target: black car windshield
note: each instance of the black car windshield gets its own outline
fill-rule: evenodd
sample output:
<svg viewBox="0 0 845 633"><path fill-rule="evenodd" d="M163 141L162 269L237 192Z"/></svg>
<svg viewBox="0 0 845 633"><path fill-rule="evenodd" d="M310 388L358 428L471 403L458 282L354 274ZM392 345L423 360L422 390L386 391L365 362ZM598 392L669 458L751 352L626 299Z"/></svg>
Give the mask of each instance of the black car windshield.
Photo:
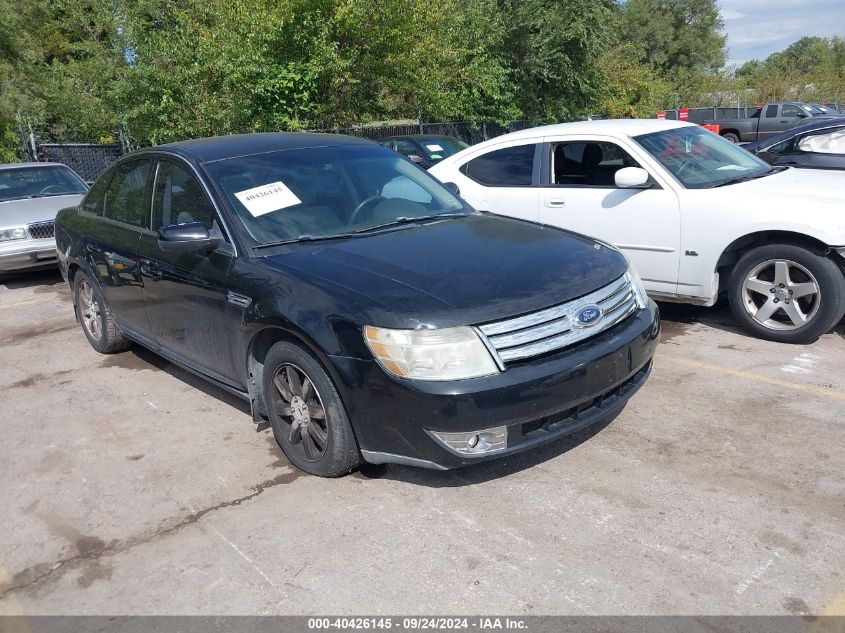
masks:
<svg viewBox="0 0 845 633"><path fill-rule="evenodd" d="M303 239L316 239L360 233L384 227L409 223L471 212L431 176L391 150L378 146L359 145L309 148L279 151L215 161L207 164L207 169L225 195L254 245L258 246Z"/></svg>
<svg viewBox="0 0 845 633"><path fill-rule="evenodd" d="M761 177L774 172L772 167L749 152L711 132L698 126L685 126L635 137L633 138L688 189L708 188Z"/></svg>
<svg viewBox="0 0 845 633"><path fill-rule="evenodd" d="M428 159L433 160L438 160L452 155L470 146L461 140L449 137L433 137L431 138L421 138L416 140L422 147Z"/></svg>
<svg viewBox="0 0 845 633"><path fill-rule="evenodd" d="M0 201L7 201L20 199L85 193L87 189L85 183L68 168L61 166L46 166L19 167L0 169Z"/></svg>

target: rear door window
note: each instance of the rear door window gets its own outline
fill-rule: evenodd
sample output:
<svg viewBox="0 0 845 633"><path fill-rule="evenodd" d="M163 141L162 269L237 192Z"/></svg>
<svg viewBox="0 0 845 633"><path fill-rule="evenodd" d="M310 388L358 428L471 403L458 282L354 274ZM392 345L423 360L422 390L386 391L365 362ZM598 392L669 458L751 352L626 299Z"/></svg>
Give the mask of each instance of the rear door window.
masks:
<svg viewBox="0 0 845 633"><path fill-rule="evenodd" d="M141 159L122 164L118 166L108 188L105 199L104 216L122 223L145 228L149 227L149 208L146 202L147 185L152 163L151 159Z"/></svg>
<svg viewBox="0 0 845 633"><path fill-rule="evenodd" d="M112 174L111 170L98 179L85 197L81 205L81 209L86 212L96 215L102 214L104 196L109 184Z"/></svg>
<svg viewBox="0 0 845 633"><path fill-rule="evenodd" d="M459 168L462 173L473 180L483 185L494 187L531 186L533 182L534 167L537 144L531 143L491 151L469 161Z"/></svg>

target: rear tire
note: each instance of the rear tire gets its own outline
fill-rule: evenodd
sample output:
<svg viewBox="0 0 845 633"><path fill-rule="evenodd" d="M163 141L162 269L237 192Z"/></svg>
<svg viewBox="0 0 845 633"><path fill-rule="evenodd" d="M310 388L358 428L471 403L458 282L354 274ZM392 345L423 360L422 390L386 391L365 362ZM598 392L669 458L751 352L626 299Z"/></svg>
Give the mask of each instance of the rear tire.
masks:
<svg viewBox="0 0 845 633"><path fill-rule="evenodd" d="M108 354L122 351L131 346L131 341L125 338L113 318L109 308L98 286L82 271L78 271L74 277L73 283L77 314L81 326L86 337L93 348L99 353Z"/></svg>
<svg viewBox="0 0 845 633"><path fill-rule="evenodd" d="M727 132L720 135L730 142L736 144L740 142L740 138L737 134L730 132Z"/></svg>
<svg viewBox="0 0 845 633"><path fill-rule="evenodd" d="M263 391L270 421L276 441L290 461L298 468L310 474L325 477L335 477L349 473L363 462L343 404L331 378L316 359L307 351L298 345L288 342L278 342L270 349L264 362L263 379Z"/></svg>
<svg viewBox="0 0 845 633"><path fill-rule="evenodd" d="M840 321L845 313L845 278L841 269L831 260L802 247L786 244L772 244L755 248L745 253L739 260L732 271L729 283L729 297L732 310L737 320L749 331L758 337L780 342L798 344L811 343L830 330Z"/></svg>

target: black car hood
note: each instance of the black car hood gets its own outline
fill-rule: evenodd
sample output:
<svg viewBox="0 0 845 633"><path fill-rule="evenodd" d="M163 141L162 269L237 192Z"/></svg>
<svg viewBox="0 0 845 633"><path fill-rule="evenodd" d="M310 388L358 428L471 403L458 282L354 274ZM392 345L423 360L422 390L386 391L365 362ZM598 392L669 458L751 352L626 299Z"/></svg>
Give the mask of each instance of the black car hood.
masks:
<svg viewBox="0 0 845 633"><path fill-rule="evenodd" d="M419 225L408 225L378 234L341 240L299 245L287 252L267 257L267 264L297 272L300 276L343 287L383 307L390 323L380 322L374 325L395 326L397 317L405 327L475 324L523 314L582 296L618 278L627 268L627 261L618 251L585 237L555 228L488 214L476 214Z"/></svg>

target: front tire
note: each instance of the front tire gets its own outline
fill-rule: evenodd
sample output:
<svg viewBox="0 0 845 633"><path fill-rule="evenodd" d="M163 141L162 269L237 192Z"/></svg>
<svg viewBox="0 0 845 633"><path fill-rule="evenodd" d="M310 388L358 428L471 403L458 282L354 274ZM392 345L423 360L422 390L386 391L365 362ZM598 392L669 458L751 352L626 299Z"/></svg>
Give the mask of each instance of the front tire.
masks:
<svg viewBox="0 0 845 633"><path fill-rule="evenodd" d="M813 342L836 325L845 313L845 279L842 272L834 262L805 248L787 244L773 244L752 249L741 257L732 271L729 283L729 297L732 310L737 320L750 332L761 338L785 343L804 344Z"/></svg>
<svg viewBox="0 0 845 633"><path fill-rule="evenodd" d="M291 462L300 469L310 474L325 477L336 477L351 472L363 461L343 404L331 379L317 360L301 346L287 342L278 342L270 349L264 362L263 391L270 421L277 443Z"/></svg>
<svg viewBox="0 0 845 633"><path fill-rule="evenodd" d="M125 338L113 318L110 310L98 286L84 273L79 270L74 277L74 294L78 319L85 335L92 347L99 353L108 354L122 351L131 346L131 341Z"/></svg>

